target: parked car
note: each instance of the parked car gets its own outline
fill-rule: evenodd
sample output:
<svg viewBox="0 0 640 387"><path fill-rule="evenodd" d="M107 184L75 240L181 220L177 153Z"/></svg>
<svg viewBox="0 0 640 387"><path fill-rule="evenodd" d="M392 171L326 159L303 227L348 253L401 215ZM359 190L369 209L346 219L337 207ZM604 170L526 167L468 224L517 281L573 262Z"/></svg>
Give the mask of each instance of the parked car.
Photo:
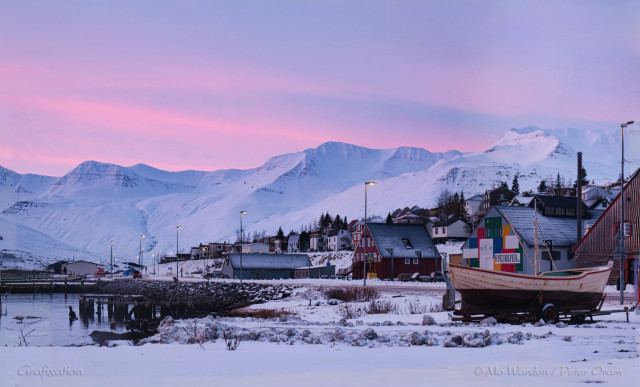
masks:
<svg viewBox="0 0 640 387"><path fill-rule="evenodd" d="M433 282L444 282L444 277L442 273L443 272L432 272L430 275L430 281Z"/></svg>

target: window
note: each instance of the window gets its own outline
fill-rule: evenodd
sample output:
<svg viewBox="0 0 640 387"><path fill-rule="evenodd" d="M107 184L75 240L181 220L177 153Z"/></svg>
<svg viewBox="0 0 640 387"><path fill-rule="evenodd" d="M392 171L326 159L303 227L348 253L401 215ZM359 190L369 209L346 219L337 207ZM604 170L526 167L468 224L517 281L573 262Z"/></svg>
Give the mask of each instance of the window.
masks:
<svg viewBox="0 0 640 387"><path fill-rule="evenodd" d="M405 259L405 263L404 261L405 264L410 264L410 259Z"/></svg>
<svg viewBox="0 0 640 387"><path fill-rule="evenodd" d="M435 235L438 235L439 228L437 227L435 227Z"/></svg>
<svg viewBox="0 0 640 387"><path fill-rule="evenodd" d="M418 264L418 259L416 258L414 259L413 260L413 264Z"/></svg>

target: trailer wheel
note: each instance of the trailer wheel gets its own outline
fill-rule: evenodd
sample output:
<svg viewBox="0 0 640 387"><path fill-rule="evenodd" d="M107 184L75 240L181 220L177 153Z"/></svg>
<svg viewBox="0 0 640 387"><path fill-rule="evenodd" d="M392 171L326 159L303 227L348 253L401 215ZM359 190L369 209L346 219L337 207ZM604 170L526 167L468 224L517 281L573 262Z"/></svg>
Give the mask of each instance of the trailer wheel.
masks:
<svg viewBox="0 0 640 387"><path fill-rule="evenodd" d="M573 323L582 323L585 321L586 317L586 315L584 314L574 314L576 315L572 315L570 321Z"/></svg>
<svg viewBox="0 0 640 387"><path fill-rule="evenodd" d="M557 323L559 319L559 315L558 312L553 304L546 304L542 309L541 314L541 318L545 323L549 324L553 324Z"/></svg>

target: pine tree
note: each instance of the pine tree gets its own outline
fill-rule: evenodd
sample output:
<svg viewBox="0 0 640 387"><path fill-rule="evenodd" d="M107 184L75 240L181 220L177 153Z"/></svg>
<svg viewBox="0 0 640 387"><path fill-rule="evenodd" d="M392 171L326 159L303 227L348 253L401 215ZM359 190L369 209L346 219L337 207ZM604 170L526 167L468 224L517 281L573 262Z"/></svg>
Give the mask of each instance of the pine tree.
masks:
<svg viewBox="0 0 640 387"><path fill-rule="evenodd" d="M506 181L502 181L501 184L501 186L499 187L504 188L508 190L509 188Z"/></svg>
<svg viewBox="0 0 640 387"><path fill-rule="evenodd" d="M538 192L543 193L548 191L548 188L545 180L542 180L539 185L538 188Z"/></svg>
<svg viewBox="0 0 640 387"><path fill-rule="evenodd" d="M516 174L512 182L512 186L511 190L516 196L519 195L520 191L519 190L519 186L518 175Z"/></svg>
<svg viewBox="0 0 640 387"><path fill-rule="evenodd" d="M389 212L385 223L388 224L392 224L393 222L393 220L391 216L390 212Z"/></svg>
<svg viewBox="0 0 640 387"><path fill-rule="evenodd" d="M284 233L281 227L279 227L276 237L279 240L283 241L284 239Z"/></svg>
<svg viewBox="0 0 640 387"><path fill-rule="evenodd" d="M582 185L583 186L587 185L589 184L589 180L587 178L587 173L584 167L581 169ZM576 181L574 183L574 188L578 187L577 186L577 178Z"/></svg>
<svg viewBox="0 0 640 387"><path fill-rule="evenodd" d="M460 193L459 208L460 218L464 223L469 224L470 222L469 217L467 213L466 206L466 202L463 191Z"/></svg>

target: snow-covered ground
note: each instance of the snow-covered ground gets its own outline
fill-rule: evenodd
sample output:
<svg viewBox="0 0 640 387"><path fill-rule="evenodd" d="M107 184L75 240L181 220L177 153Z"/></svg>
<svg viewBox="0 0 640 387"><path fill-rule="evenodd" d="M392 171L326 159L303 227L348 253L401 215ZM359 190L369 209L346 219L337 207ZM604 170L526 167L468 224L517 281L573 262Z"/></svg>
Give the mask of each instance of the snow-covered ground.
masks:
<svg viewBox="0 0 640 387"><path fill-rule="evenodd" d="M83 347L43 348L5 347L0 368L2 385L62 384L69 385L110 385L117 383L144 385L169 385L193 383L200 385L312 385L423 385L435 381L444 385L458 385L465 383L476 385L562 385L576 383L608 383L612 385L634 385L640 375L638 356L640 315L630 314L628 323L624 313L597 317L595 323L574 325L506 324L463 324L451 321L447 312L438 312L443 284L392 283L372 280L367 284L380 292L377 302L391 310L385 314L365 314L352 318L345 318L345 308L365 310L371 303L333 303L323 293L337 286L360 286L360 281L322 280L291 281L300 286L291 297L245 308L245 313L265 309L280 311L281 316L267 319L241 317L165 320L156 336L149 338L144 345L132 346L126 342L111 343L116 347ZM609 299L604 309L618 309L615 288L608 287ZM226 350L225 332L231 337L240 337L236 351ZM433 325L422 325L426 314L434 318Z"/></svg>

